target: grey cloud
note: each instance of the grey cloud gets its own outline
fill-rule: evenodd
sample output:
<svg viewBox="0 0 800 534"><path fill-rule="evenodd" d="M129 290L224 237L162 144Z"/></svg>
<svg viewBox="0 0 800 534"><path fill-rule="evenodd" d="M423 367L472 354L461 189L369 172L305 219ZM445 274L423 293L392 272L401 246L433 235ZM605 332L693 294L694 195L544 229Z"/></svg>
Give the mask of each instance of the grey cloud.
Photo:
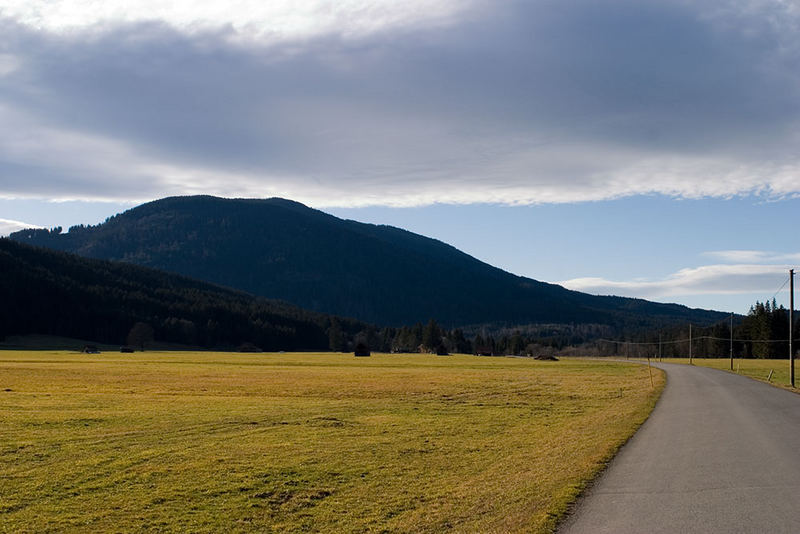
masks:
<svg viewBox="0 0 800 534"><path fill-rule="evenodd" d="M29 118L31 133L47 127L124 145L127 156L104 163L102 150L91 162L79 149L74 161L62 152L38 175L35 163L5 149L11 133L0 133L0 171L8 177L0 189L31 184L31 195L65 180L84 192L109 179L117 162L117 177L104 189L130 199L131 190L147 188L149 196L181 191L180 180L161 177L154 169L170 168L224 178L223 191L274 192L321 200L334 194L362 195L360 202L386 203L394 196L411 202L475 201L495 190L499 202L565 201L654 192L679 195L734 194L771 188L768 178L777 167L797 168L796 146L800 99L797 69L799 39L775 26L765 8L745 17L740 10L708 12L688 2L581 1L490 2L465 13L457 25L387 32L350 40L333 35L291 42L241 44L223 31L186 34L159 23L128 25L96 32L59 35L35 32L6 19L0 30L5 37L0 52L15 58L15 69L0 76L0 103ZM71 178L58 179L60 165ZM733 184L730 172L741 173Z"/></svg>

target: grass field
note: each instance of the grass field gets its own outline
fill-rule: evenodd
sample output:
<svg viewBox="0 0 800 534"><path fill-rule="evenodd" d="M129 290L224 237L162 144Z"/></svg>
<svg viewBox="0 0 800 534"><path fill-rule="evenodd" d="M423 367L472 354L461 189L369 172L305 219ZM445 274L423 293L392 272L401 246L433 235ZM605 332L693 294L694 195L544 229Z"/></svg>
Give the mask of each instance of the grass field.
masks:
<svg viewBox="0 0 800 534"><path fill-rule="evenodd" d="M415 355L375 355L365 359L343 354L113 353L92 355L63 352L0 351L0 532L88 531L295 532L549 532L579 491L647 417L664 383L661 372L654 372L655 388L651 388L647 366L599 361L536 362L529 359Z"/></svg>
<svg viewBox="0 0 800 534"><path fill-rule="evenodd" d="M774 371L770 382L771 384L791 390L789 360L785 359L743 359L735 358L733 364L734 372L746 376L767 382L770 371ZM693 365L709 367L729 371L730 367L730 358L692 358ZM689 364L688 358L677 359L665 358L664 363L676 363ZM800 385L800 362L796 362L795 369L796 385Z"/></svg>

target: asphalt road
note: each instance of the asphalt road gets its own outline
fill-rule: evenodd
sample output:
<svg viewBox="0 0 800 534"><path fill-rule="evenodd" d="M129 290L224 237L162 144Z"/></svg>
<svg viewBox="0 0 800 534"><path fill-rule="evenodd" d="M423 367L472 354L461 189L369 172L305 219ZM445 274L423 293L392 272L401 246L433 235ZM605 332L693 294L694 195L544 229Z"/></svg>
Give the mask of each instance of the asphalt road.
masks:
<svg viewBox="0 0 800 534"><path fill-rule="evenodd" d="M632 439L624 446L605 472L577 505L575 511L558 530L559 534L602 533L800 533L800 395L733 374L706 368L673 364L660 364L667 372L667 386L653 413Z"/></svg>

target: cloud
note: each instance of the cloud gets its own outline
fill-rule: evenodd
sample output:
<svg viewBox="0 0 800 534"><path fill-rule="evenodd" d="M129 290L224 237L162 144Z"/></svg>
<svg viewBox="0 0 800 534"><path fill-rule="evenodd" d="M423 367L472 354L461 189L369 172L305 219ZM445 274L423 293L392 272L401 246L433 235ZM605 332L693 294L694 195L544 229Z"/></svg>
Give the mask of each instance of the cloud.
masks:
<svg viewBox="0 0 800 534"><path fill-rule="evenodd" d="M785 263L796 264L800 263L800 253L778 253L765 251L751 250L725 250L721 251L710 251L703 254L728 263Z"/></svg>
<svg viewBox="0 0 800 534"><path fill-rule="evenodd" d="M17 231L28 228L40 228L39 226L23 222L13 220L5 219L0 218L0 237L6 237L10 234Z"/></svg>
<svg viewBox="0 0 800 534"><path fill-rule="evenodd" d="M366 0L338 0L334 3L326 0L281 1L233 0L222 2L197 2L189 0L176 0L166 3L159 0L105 0L99 3L88 3L83 0L6 0L0 9L0 13L27 26L55 33L90 31L104 25L161 21L187 33L227 28L244 40L269 42L310 37L322 34L334 33L344 36L359 37L391 28L402 28L410 26L431 26L445 23L450 17L467 6L469 2L450 0L406 0L402 2L377 2Z"/></svg>
<svg viewBox="0 0 800 534"><path fill-rule="evenodd" d="M800 17L790 3L718 1L709 6L670 1L549 2L541 1L379 3L348 1L331 8L328 2L246 4L251 11L209 3L197 11L181 4L137 10L109 1L98 10L84 11L81 2L61 0L52 9L41 2L5 3L0 12L0 118L6 126L0 132L0 196L137 200L199 191L227 196L286 196L317 206L409 205L486 202L523 204L589 201L645 194L692 198L755 194L789 198L799 194L800 153L800 32L792 31Z"/></svg>
<svg viewBox="0 0 800 534"><path fill-rule="evenodd" d="M606 295L610 294L644 298L662 299L666 297L676 297L686 295L729 295L759 293L767 295L773 294L788 276L787 268L781 265L745 264L730 265L726 264L717 264L683 269L661 280L612 281L601 278L578 278L561 282L559 284L573 290Z"/></svg>

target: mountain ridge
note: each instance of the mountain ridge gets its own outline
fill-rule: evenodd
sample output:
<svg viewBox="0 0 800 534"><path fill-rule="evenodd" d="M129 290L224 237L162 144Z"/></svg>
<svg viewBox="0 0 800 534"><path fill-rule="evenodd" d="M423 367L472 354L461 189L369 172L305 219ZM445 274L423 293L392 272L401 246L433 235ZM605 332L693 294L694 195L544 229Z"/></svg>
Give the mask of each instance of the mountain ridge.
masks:
<svg viewBox="0 0 800 534"><path fill-rule="evenodd" d="M450 327L476 324L595 323L624 328L650 327L682 321L709 323L727 316L723 313L622 297L590 295L510 273L474 258L446 243L399 228L345 220L287 199L227 199L209 196L194 196L159 199L120 213L95 226L74 226L66 233L43 230L24 230L10 235L13 240L95 258L124 261L170 271L261 296L283 300L315 311L353 317L380 325L410 324L433 318Z"/></svg>

